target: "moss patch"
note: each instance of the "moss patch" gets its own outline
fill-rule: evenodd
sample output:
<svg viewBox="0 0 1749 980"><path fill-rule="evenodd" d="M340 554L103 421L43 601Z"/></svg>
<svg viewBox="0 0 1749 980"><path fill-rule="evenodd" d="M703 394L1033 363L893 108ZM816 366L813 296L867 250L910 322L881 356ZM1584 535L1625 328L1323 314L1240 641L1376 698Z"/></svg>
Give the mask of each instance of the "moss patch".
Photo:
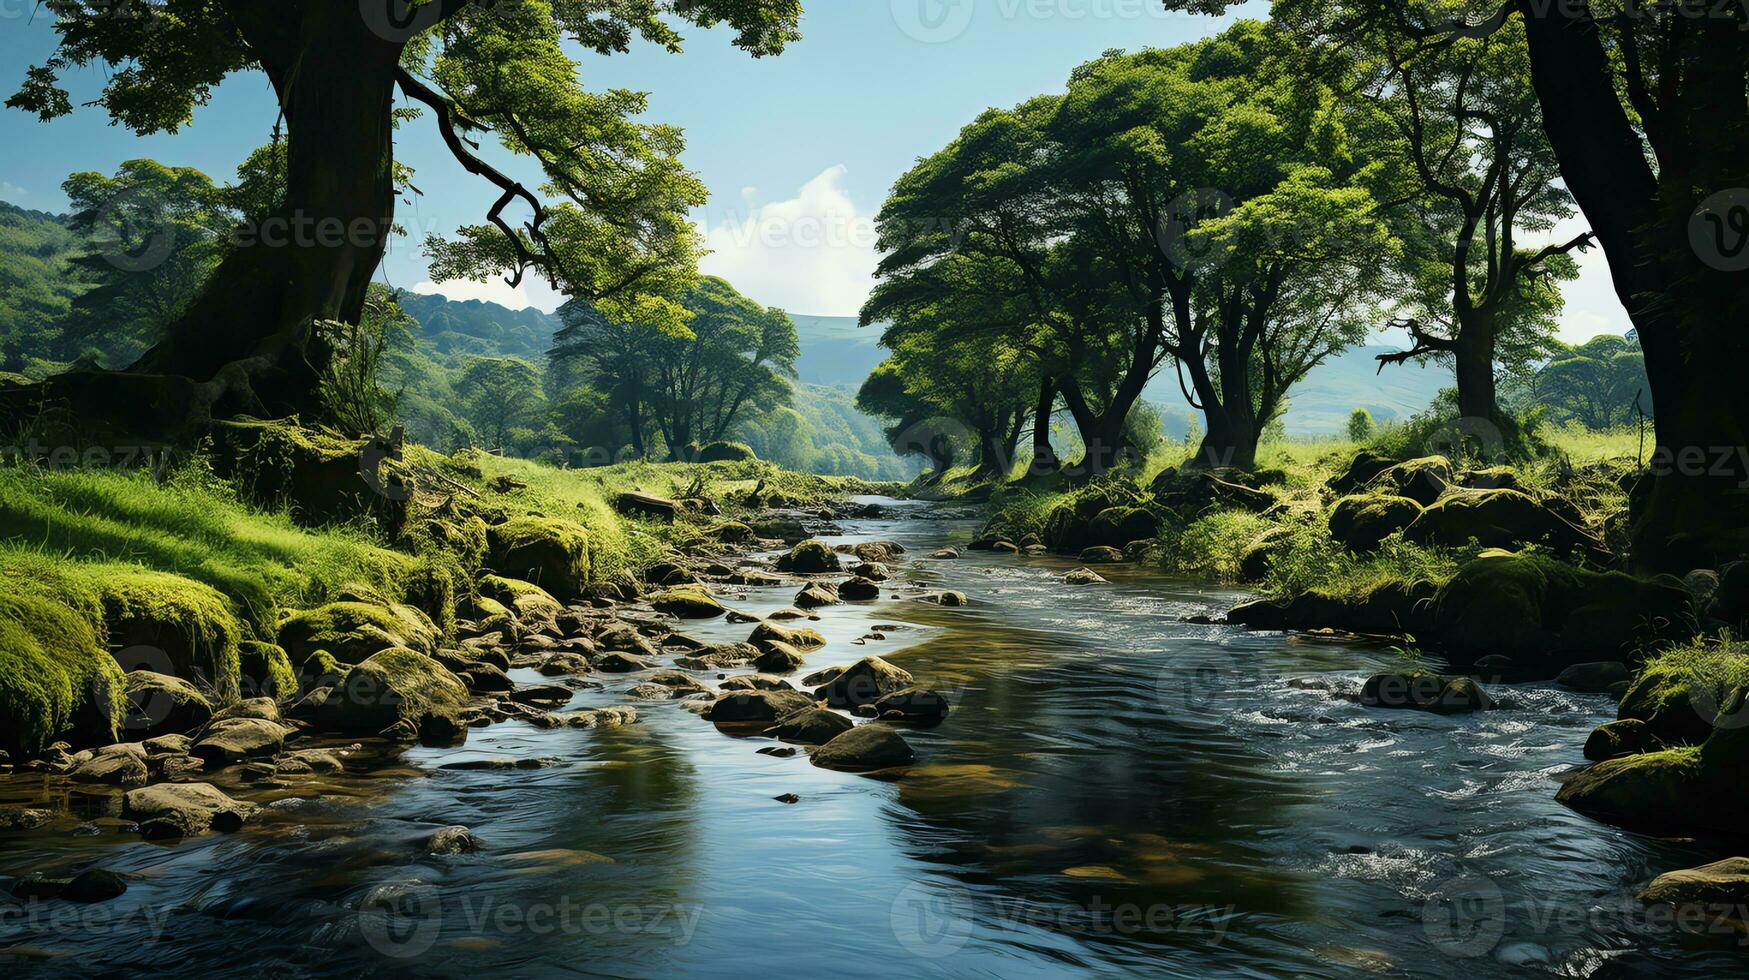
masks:
<svg viewBox="0 0 1749 980"><path fill-rule="evenodd" d="M107 653L87 618L65 605L46 598L0 593L0 744L16 756L35 755L56 739L67 735L80 744L105 744L114 741L125 710L124 677L115 660Z"/></svg>
<svg viewBox="0 0 1749 980"><path fill-rule="evenodd" d="M498 574L533 582L558 599L577 598L590 579L589 538L584 528L569 521L525 516L513 518L487 529L488 553L487 567Z"/></svg>
<svg viewBox="0 0 1749 980"><path fill-rule="evenodd" d="M423 614L409 606L386 606L365 602L349 601L332 603L291 616L280 625L279 642L291 658L300 661L317 650L327 650L342 661L357 663L386 648L405 647L427 652L435 648L440 634Z"/></svg>
<svg viewBox="0 0 1749 980"><path fill-rule="evenodd" d="M275 644L258 641L244 641L239 648L239 683L243 697L271 697L277 700L285 700L298 692L298 684L289 656L283 648Z"/></svg>

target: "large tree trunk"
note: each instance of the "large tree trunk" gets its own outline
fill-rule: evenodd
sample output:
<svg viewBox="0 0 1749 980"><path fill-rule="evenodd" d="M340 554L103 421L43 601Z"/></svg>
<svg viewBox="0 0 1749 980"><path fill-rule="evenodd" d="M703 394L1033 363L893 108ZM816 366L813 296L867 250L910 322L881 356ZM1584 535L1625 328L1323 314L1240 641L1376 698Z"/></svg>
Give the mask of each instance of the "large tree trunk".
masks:
<svg viewBox="0 0 1749 980"><path fill-rule="evenodd" d="M1050 425L1057 395L1056 382L1050 378L1046 378L1041 382L1039 398L1033 411L1032 459L1028 472L1032 475L1042 475L1056 472L1061 466L1050 440Z"/></svg>
<svg viewBox="0 0 1749 980"><path fill-rule="evenodd" d="M356 8L341 4L305 4L298 36L273 39L276 49L296 52L294 59L263 57L281 101L287 126L285 197L280 207L255 227L241 229L236 244L189 308L130 370L136 373L179 376L205 381L238 364L248 379L238 409L274 414L320 414L315 383L331 355L326 343L310 329L314 319L356 322L391 232L394 210L392 105L401 45L372 33Z"/></svg>
<svg viewBox="0 0 1749 980"><path fill-rule="evenodd" d="M1466 419L1480 419L1498 428L1501 421L1498 405L1495 370L1496 330L1492 320L1485 312L1473 311L1460 316L1460 329L1453 346L1454 370L1460 416Z"/></svg>
<svg viewBox="0 0 1749 980"><path fill-rule="evenodd" d="M1620 101L1598 28L1586 7L1570 4L1523 4L1534 83L1564 179L1608 256L1615 288L1640 336L1655 410L1656 449L1649 471L1632 496L1633 559L1638 566L1680 573L1698 566L1714 566L1749 552L1749 387L1741 382L1742 365L1749 362L1749 325L1744 322L1741 273L1722 272L1700 260L1687 229L1696 205L1716 191L1741 184L1742 155L1709 145L1727 134L1741 142L1741 127L1725 123L1743 115L1741 37L1726 20L1706 22L1704 47L1689 51L1687 61L1730 66L1731 85L1703 78L1670 78L1673 95L1662 102L1671 130L1663 136L1660 173L1655 174ZM1720 112L1687 115L1708 98L1726 100Z"/></svg>
<svg viewBox="0 0 1749 980"><path fill-rule="evenodd" d="M1261 430L1247 401L1244 409L1227 409L1228 402L1206 403L1204 413L1207 429L1196 455L1186 462L1186 467L1212 469L1231 468L1249 472L1255 467L1256 456Z"/></svg>

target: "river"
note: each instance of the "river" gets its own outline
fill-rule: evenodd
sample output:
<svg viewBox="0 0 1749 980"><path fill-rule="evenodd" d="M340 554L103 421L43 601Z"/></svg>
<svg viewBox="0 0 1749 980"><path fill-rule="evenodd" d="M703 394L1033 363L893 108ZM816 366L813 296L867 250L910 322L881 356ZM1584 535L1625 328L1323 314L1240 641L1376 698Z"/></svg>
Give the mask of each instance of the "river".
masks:
<svg viewBox="0 0 1749 980"><path fill-rule="evenodd" d="M106 904L0 907L0 939L12 973L166 970L185 975L700 976L1416 975L1717 976L1740 967L1730 948L1692 942L1642 910L1633 893L1654 874L1720 857L1695 845L1625 834L1555 804L1556 777L1578 763L1587 733L1614 714L1610 700L1537 685L1498 688L1501 710L1466 718L1368 710L1317 685L1352 691L1368 671L1401 663L1393 651L1181 622L1187 614L1221 612L1241 595L1119 566L1109 586L1063 586L1068 561L973 552L954 562L920 557L972 537L972 522L900 518L844 522L844 541L896 539L910 550L890 585L958 589L972 600L957 610L895 597L819 610L828 647L809 656L809 671L879 653L951 698L954 711L937 729L905 732L920 760L905 777L890 782L812 768L804 757L760 754L771 740L729 737L676 703L638 704L639 723L611 731L543 730L515 721L475 731L462 748L414 748L371 773L329 778L250 798L271 804L238 834L149 844L101 815L77 829L0 837L4 872L67 872L92 863L133 875L127 894ZM438 826L467 825L486 845L473 855L426 858L418 845ZM729 606L758 615L790 604L795 587L728 591ZM556 757L561 763L534 770L442 771L444 763L496 757ZM574 706L618 704L635 679L598 676ZM744 639L750 628L718 621L685 629L711 641ZM875 624L904 627L859 644Z"/></svg>

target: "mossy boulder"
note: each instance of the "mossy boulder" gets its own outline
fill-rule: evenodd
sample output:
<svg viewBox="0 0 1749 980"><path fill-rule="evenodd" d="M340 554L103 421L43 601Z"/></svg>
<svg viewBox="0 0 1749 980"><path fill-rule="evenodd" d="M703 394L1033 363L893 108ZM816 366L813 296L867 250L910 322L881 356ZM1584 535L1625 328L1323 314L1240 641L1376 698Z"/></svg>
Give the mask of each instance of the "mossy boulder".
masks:
<svg viewBox="0 0 1749 980"><path fill-rule="evenodd" d="M1658 747L1645 722L1635 719L1623 719L1597 727L1588 738L1583 749L1583 756L1588 760L1599 761L1649 751Z"/></svg>
<svg viewBox="0 0 1749 980"><path fill-rule="evenodd" d="M435 626L421 611L406 605L379 605L371 602L341 601L293 614L280 624L277 639L289 658L300 662L318 650L325 650L342 662L360 663L381 650L400 647L427 653L434 649L440 638Z"/></svg>
<svg viewBox="0 0 1749 980"><path fill-rule="evenodd" d="M36 755L57 739L66 738L76 745L106 744L115 741L125 710L125 682L121 668L102 646L91 622L67 606L49 599L17 594L0 595L0 747L16 757Z"/></svg>
<svg viewBox="0 0 1749 980"><path fill-rule="evenodd" d="M1265 530L1248 544L1240 558L1240 574L1244 581L1257 581L1266 577L1273 568L1277 560L1292 548L1293 529L1285 525L1275 525Z"/></svg>
<svg viewBox="0 0 1749 980"><path fill-rule="evenodd" d="M789 644L778 641L768 641L761 655L752 662L755 669L765 674L781 674L794 672L804 666L805 658L801 652Z"/></svg>
<svg viewBox="0 0 1749 980"><path fill-rule="evenodd" d="M131 790L126 794L122 810L123 818L139 822L142 837L157 839L199 835L210 831L227 832L236 830L258 808L231 798L209 783L165 783Z"/></svg>
<svg viewBox="0 0 1749 980"><path fill-rule="evenodd" d="M238 672L238 645L243 632L228 599L214 588L178 575L125 566L101 566L88 574L101 602L108 641L125 669L144 667L170 673L212 688L222 698L236 696Z"/></svg>
<svg viewBox="0 0 1749 980"><path fill-rule="evenodd" d="M1618 719L1642 721L1652 739L1669 746L1699 744L1712 735L1720 711L1749 680L1749 658L1731 647L1708 650L1684 650L1654 659L1646 665L1623 696L1618 707Z"/></svg>
<svg viewBox="0 0 1749 980"><path fill-rule="evenodd" d="M814 692L815 697L833 707L846 708L875 703L885 696L911 687L915 681L910 673L878 657L865 657L841 671Z"/></svg>
<svg viewBox="0 0 1749 980"><path fill-rule="evenodd" d="M380 735L406 741L448 742L467 729L462 719L470 694L461 680L430 657L407 648L383 650L350 669L321 707L318 717L323 729L350 735Z"/></svg>
<svg viewBox="0 0 1749 980"><path fill-rule="evenodd" d="M1749 796L1741 791L1749 772L1749 707L1745 707L1745 691L1737 690L1719 711L1720 722L1699 746L1677 746L1602 761L1572 776L1558 793L1557 800L1581 812L1634 829L1687 832L1707 831L1738 835L1749 816Z"/></svg>
<svg viewBox="0 0 1749 980"><path fill-rule="evenodd" d="M715 441L706 444L698 449L694 455L697 462L702 463L735 462L751 461L758 458L753 449L745 443L730 441Z"/></svg>
<svg viewBox="0 0 1749 980"><path fill-rule="evenodd" d="M1426 711L1439 714L1461 714L1495 709L1495 701L1478 683L1466 676L1451 676L1422 672L1409 673L1385 673L1371 676L1363 685L1361 703L1369 707Z"/></svg>
<svg viewBox="0 0 1749 980"><path fill-rule="evenodd" d="M214 422L211 431L215 451L210 455L222 476L229 478L247 500L270 507L287 506L301 522L316 524L352 521L365 514L373 515L392 533L404 526L415 483L400 457L402 448L380 438L352 439L282 420L234 419Z"/></svg>
<svg viewBox="0 0 1749 980"><path fill-rule="evenodd" d="M240 693L244 698L264 696L280 700L289 698L298 693L298 682L288 654L280 645L259 641L244 641L239 644L239 679Z"/></svg>
<svg viewBox="0 0 1749 980"><path fill-rule="evenodd" d="M1156 538L1160 530L1160 519L1149 510L1132 506L1116 506L1102 510L1095 516L1088 529L1087 540L1092 544L1120 547L1132 541Z"/></svg>
<svg viewBox="0 0 1749 980"><path fill-rule="evenodd" d="M497 602L514 616L519 623L530 624L554 621L564 610L564 606L555 597L539 586L523 580L494 575L486 575L479 578L478 587L481 596Z"/></svg>
<svg viewBox="0 0 1749 980"><path fill-rule="evenodd" d="M1255 629L1309 631L1332 629L1351 633L1381 636L1422 636L1432 622L1432 601L1439 587L1426 580L1406 582L1388 580L1356 592L1307 592L1287 599L1251 601L1235 607L1227 613L1229 622Z"/></svg>
<svg viewBox="0 0 1749 980"><path fill-rule="evenodd" d="M146 670L135 670L126 674L123 681L128 705L122 734L130 740L142 740L165 734L183 734L203 726L213 717L214 709L209 699L190 683L182 678Z"/></svg>
<svg viewBox="0 0 1749 980"><path fill-rule="evenodd" d="M590 576L589 541L587 532L582 526L565 520L524 516L487 528L487 568L500 575L531 582L561 601L582 596Z"/></svg>
<svg viewBox="0 0 1749 980"><path fill-rule="evenodd" d="M1338 496L1352 495L1362 490L1383 472L1400 462L1399 458L1371 449L1361 449L1344 468L1343 473L1328 482L1329 489Z"/></svg>
<svg viewBox="0 0 1749 980"><path fill-rule="evenodd" d="M1514 548L1531 543L1546 543L1559 549L1569 549L1581 543L1578 532L1547 507L1520 490L1500 489L1451 493L1431 504L1404 531L1404 539L1418 543L1454 547L1474 542L1483 548Z"/></svg>
<svg viewBox="0 0 1749 980"><path fill-rule="evenodd" d="M1452 463L1444 456L1434 455L1396 463L1382 471L1368 484L1369 490L1410 499L1423 506L1432 505L1455 483Z"/></svg>
<svg viewBox="0 0 1749 980"><path fill-rule="evenodd" d="M276 721L265 718L229 718L214 722L191 746L190 754L205 761L209 766L229 765L249 760L274 756L284 749L286 729Z"/></svg>
<svg viewBox="0 0 1749 980"><path fill-rule="evenodd" d="M778 559L777 564L779 570L802 574L833 573L841 570L840 558L832 548L818 539L809 539L799 543L787 554Z"/></svg>
<svg viewBox="0 0 1749 980"><path fill-rule="evenodd" d="M726 611L721 603L701 588L693 587L670 589L651 598L654 609L684 619L708 619L723 615Z"/></svg>
<svg viewBox="0 0 1749 980"><path fill-rule="evenodd" d="M315 687L330 687L337 683L352 666L341 662L326 650L317 650L306 656L297 669L296 675L299 693L307 693Z"/></svg>
<svg viewBox="0 0 1749 980"><path fill-rule="evenodd" d="M748 524L737 521L726 521L711 528L706 534L712 540L724 543L742 543L750 541L756 536L753 530Z"/></svg>
<svg viewBox="0 0 1749 980"><path fill-rule="evenodd" d="M774 641L785 644L799 651L808 652L824 647L826 643L825 638L815 630L804 628L788 628L769 622L761 622L751 633L747 642L760 650L768 649Z"/></svg>
<svg viewBox="0 0 1749 980"><path fill-rule="evenodd" d="M1372 494L1344 496L1331 507L1328 520L1331 537L1352 551L1363 552L1374 551L1389 535L1404 531L1423 514L1423 505L1409 497Z"/></svg>
<svg viewBox="0 0 1749 980"><path fill-rule="evenodd" d="M1678 583L1641 579L1619 572L1600 573L1577 568L1543 555L1496 553L1467 562L1441 590L1433 606L1432 628L1423 634L1457 663L1497 654L1512 658L1520 668L1534 670L1551 677L1573 663L1602 660L1633 660L1636 654L1692 635L1687 595Z"/></svg>
<svg viewBox="0 0 1749 980"><path fill-rule="evenodd" d="M1702 866L1664 873L1658 876L1641 891L1638 897L1644 902L1696 909L1704 916L1717 916L1723 909L1736 916L1740 929L1745 908L1749 908L1749 857L1731 857Z"/></svg>
<svg viewBox="0 0 1749 980"><path fill-rule="evenodd" d="M870 772L910 765L915 759L915 752L906 740L887 725L867 724L845 731L814 750L809 757L812 764L822 768L850 772Z"/></svg>

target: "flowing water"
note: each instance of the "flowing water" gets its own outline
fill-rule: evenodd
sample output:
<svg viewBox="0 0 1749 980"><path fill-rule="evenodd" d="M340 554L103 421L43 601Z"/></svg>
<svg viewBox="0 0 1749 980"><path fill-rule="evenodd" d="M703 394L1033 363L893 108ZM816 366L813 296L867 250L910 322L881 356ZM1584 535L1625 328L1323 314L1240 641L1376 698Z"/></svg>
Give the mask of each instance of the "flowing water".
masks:
<svg viewBox="0 0 1749 980"><path fill-rule="evenodd" d="M1238 594L1119 568L1111 586L1065 587L1066 562L969 552L961 561L909 560L972 535L971 522L906 518L849 522L844 540L893 539L911 549L893 584L962 590L973 604L952 610L901 598L824 608L815 626L831 643L808 658L811 670L879 653L949 696L955 709L939 728L906 732L920 763L897 781L816 770L804 757L760 754L773 741L727 736L676 703L640 704L637 725L607 731L540 730L516 721L475 731L462 748L411 750L376 770L249 796L270 805L239 833L167 845L140 841L88 800L84 822L0 839L0 871L64 873L92 864L133 874L128 893L105 904L0 907L8 973L173 971L185 975L847 975L1416 975L1715 976L1738 969L1739 953L1715 939L1698 943L1648 915L1632 896L1651 875L1719 857L1701 846L1626 835L1555 804L1556 778L1579 762L1586 734L1614 714L1609 700L1536 685L1498 689L1502 710L1468 718L1367 710L1346 699L1368 670L1397 664L1393 652L1180 622L1229 607ZM431 858L419 846L438 826L468 825L487 845L478 855ZM443 771L444 763L496 757L557 757L562 763L535 770ZM730 592L728 604L757 615L788 605L794 587ZM618 704L634 680L599 677L574 705ZM708 640L742 639L750 628L718 622L686 630ZM41 800L28 781L13 779L2 802ZM857 642L879 623L888 639Z"/></svg>

